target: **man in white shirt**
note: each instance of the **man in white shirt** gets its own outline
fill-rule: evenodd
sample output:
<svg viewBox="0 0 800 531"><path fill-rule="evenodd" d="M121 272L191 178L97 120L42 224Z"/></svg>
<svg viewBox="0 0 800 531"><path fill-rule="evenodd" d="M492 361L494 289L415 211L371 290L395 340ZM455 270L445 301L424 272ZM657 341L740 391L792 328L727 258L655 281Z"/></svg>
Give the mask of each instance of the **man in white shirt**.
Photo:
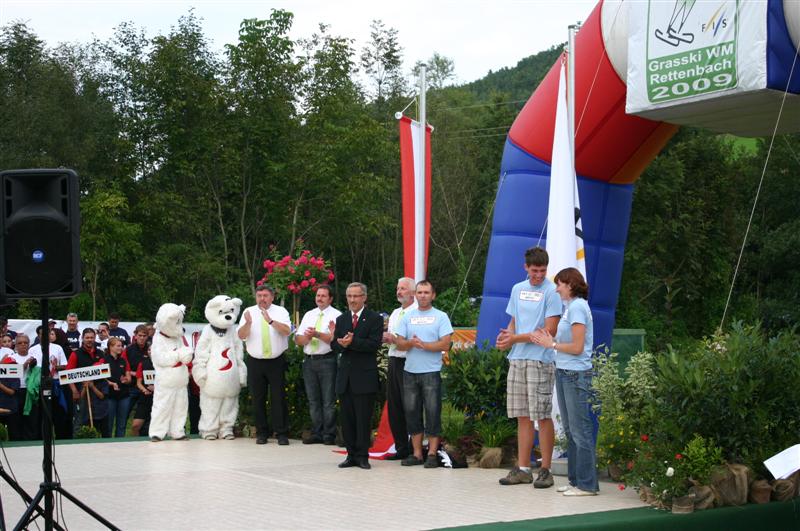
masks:
<svg viewBox="0 0 800 531"><path fill-rule="evenodd" d="M291 331L291 319L286 309L273 303L275 292L271 286L264 284L256 288L256 305L247 308L242 314L237 331L238 337L244 341L247 353L245 360L248 371L248 386L251 396L256 426L257 444L266 444L271 433L267 420L266 409L267 387L270 392L270 415L279 445L288 445L288 411L285 393L285 374L287 366L286 358L282 355L288 349L288 337Z"/></svg>
<svg viewBox="0 0 800 531"><path fill-rule="evenodd" d="M51 377L56 378L59 368L64 368L67 364L67 359L62 347L55 343L56 335L54 330L49 330L49 361L48 366L50 371ZM42 367L42 348L41 343L33 346L29 350L29 354L35 359L35 365ZM42 326L38 326L36 332L41 333L39 330Z"/></svg>
<svg viewBox="0 0 800 531"><path fill-rule="evenodd" d="M107 343L110 336L109 333L109 324L105 322L101 322L97 328L97 334L95 342L99 349L106 351L107 349ZM127 347L127 345L123 343L123 347Z"/></svg>
<svg viewBox="0 0 800 531"><path fill-rule="evenodd" d="M403 393L404 381L403 376L407 352L398 349L396 343L396 333L398 325L406 313L417 308L417 303L414 296L416 285L414 279L407 277L403 277L398 280L396 291L397 300L402 305L395 309L390 316L387 330L383 335L383 342L390 345L388 354L389 358L387 384L387 404L389 424L395 444L395 455L386 457L387 460L401 460L406 458L411 452L403 402Z"/></svg>
<svg viewBox="0 0 800 531"><path fill-rule="evenodd" d="M317 308L306 312L295 335L295 341L304 350L303 376L308 399L312 424L311 436L303 440L303 444L319 444L334 445L336 432L336 400L335 391L337 359L331 348L332 330L335 325L335 320L342 313L331 306L332 298L332 288L327 285L322 285L316 290L315 301Z"/></svg>

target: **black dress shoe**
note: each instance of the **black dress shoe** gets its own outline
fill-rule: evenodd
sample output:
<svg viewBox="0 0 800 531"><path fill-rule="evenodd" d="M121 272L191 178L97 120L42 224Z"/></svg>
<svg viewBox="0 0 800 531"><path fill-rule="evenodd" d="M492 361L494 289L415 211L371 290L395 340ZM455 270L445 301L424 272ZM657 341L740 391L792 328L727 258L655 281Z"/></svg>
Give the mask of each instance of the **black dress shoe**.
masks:
<svg viewBox="0 0 800 531"><path fill-rule="evenodd" d="M368 470L372 468L368 460L368 458L361 458L358 462L358 466L362 469Z"/></svg>
<svg viewBox="0 0 800 531"><path fill-rule="evenodd" d="M265 435L264 437L260 436L256 438L256 444L260 445L267 444L268 439Z"/></svg>
<svg viewBox="0 0 800 531"><path fill-rule="evenodd" d="M311 436L307 438L302 440L302 443L306 445L315 444L319 444L323 443L323 439L317 436Z"/></svg>
<svg viewBox="0 0 800 531"><path fill-rule="evenodd" d="M333 438L327 438L323 440L323 444L326 445L335 445L335 439Z"/></svg>
<svg viewBox="0 0 800 531"><path fill-rule="evenodd" d="M278 444L281 445L289 445L289 441L288 437L284 435L280 435L279 437L278 435Z"/></svg>
<svg viewBox="0 0 800 531"><path fill-rule="evenodd" d="M358 462L354 459L348 456L345 460L338 464L339 469L340 468L347 468L351 467L360 466Z"/></svg>
<svg viewBox="0 0 800 531"><path fill-rule="evenodd" d="M406 454L396 453L396 454L389 456L385 457L384 460L391 461L393 461L402 460L406 458L408 454Z"/></svg>

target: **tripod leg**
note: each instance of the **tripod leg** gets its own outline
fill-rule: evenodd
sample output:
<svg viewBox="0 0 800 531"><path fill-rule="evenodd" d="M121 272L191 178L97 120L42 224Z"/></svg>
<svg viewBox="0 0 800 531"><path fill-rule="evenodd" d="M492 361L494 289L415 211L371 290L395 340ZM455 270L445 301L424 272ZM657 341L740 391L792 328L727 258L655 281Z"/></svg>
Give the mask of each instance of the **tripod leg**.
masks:
<svg viewBox="0 0 800 531"><path fill-rule="evenodd" d="M0 477L22 498L26 505L31 505L32 498L30 496L5 470L1 465L0 468ZM2 523L2 530L5 531L5 525L2 510L2 505L0 501L0 523ZM38 516L45 516L42 509L38 504L33 507Z"/></svg>
<svg viewBox="0 0 800 531"><path fill-rule="evenodd" d="M39 506L39 504L47 490L45 486L42 486L30 502L28 506L18 522L14 527L14 531L20 531L27 528L27 524L31 521L32 514L37 508L42 515L42 510Z"/></svg>
<svg viewBox="0 0 800 531"><path fill-rule="evenodd" d="M57 485L53 488L71 501L77 506L109 529L119 531L119 528L107 520L67 491L60 485Z"/></svg>

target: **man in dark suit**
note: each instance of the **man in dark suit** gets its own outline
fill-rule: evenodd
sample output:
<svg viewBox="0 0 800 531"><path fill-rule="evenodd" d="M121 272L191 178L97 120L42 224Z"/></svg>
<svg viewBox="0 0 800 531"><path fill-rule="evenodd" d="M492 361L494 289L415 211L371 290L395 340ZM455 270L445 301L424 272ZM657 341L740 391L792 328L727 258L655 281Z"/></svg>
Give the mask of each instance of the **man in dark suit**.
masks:
<svg viewBox="0 0 800 531"><path fill-rule="evenodd" d="M383 327L383 318L377 313L365 308L367 297L367 287L360 283L351 283L346 289L346 297L349 310L337 317L331 346L339 356L336 386L336 391L340 398L343 435L348 453L347 457L338 467L343 468L358 466L363 469L369 469L368 452L371 441L371 421L376 393L379 388L377 364L377 352L381 344Z"/></svg>

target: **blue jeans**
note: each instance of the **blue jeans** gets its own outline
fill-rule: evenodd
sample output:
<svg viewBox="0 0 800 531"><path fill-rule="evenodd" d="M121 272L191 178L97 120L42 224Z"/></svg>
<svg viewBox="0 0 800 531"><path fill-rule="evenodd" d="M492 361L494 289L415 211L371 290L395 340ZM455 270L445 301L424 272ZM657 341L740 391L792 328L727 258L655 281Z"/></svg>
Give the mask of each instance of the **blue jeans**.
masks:
<svg viewBox="0 0 800 531"><path fill-rule="evenodd" d="M333 440L336 436L336 400L335 389L337 366L337 361L335 355L324 355L312 356L306 355L303 365L303 375L306 393L308 398L312 425L312 435L325 440Z"/></svg>
<svg viewBox="0 0 800 531"><path fill-rule="evenodd" d="M424 433L429 436L440 436L441 430L442 389L440 372L418 373L411 373L404 370L403 379L404 386L403 397L407 428L410 435ZM423 409L424 411L424 424L423 421Z"/></svg>
<svg viewBox="0 0 800 531"><path fill-rule="evenodd" d="M129 395L125 397L116 399L108 397L108 417L109 433L116 437L124 437L127 424L128 415L131 399Z"/></svg>
<svg viewBox="0 0 800 531"><path fill-rule="evenodd" d="M568 441L568 479L570 484L582 490L595 492L599 490L596 467L595 439L593 433L593 426L590 413L590 405L592 370L576 371L561 369L556 369L556 389L562 421Z"/></svg>

